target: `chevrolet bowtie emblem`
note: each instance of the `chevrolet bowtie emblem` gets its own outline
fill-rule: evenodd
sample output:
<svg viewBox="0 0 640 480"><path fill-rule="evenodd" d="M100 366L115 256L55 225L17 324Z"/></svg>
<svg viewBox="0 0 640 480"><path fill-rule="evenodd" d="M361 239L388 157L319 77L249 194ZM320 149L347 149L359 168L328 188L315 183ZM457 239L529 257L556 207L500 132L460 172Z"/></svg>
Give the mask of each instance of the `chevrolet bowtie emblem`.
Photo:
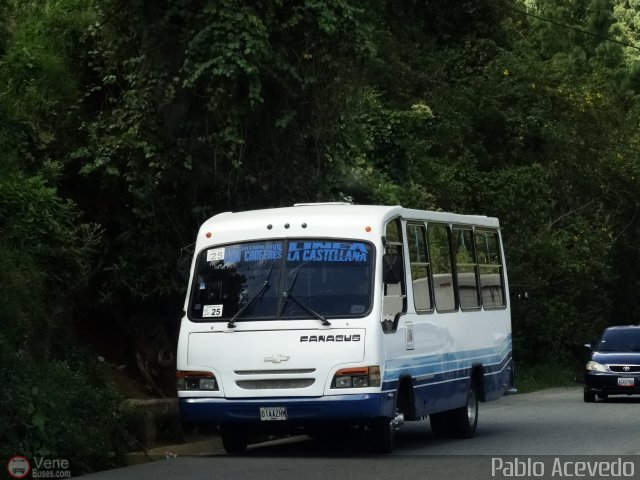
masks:
<svg viewBox="0 0 640 480"><path fill-rule="evenodd" d="M290 357L287 355L274 354L274 355L267 357L263 358L265 362L280 363L289 360Z"/></svg>

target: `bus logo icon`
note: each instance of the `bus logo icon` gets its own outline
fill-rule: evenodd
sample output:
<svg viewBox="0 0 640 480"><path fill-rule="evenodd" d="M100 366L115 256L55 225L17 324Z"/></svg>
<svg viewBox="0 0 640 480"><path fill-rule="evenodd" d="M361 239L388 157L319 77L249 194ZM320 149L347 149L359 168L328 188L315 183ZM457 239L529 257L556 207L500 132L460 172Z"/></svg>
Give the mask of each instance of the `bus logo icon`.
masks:
<svg viewBox="0 0 640 480"><path fill-rule="evenodd" d="M15 456L10 458L7 464L7 470L9 474L12 478L21 479L27 477L31 469L29 462L27 458L22 456Z"/></svg>
<svg viewBox="0 0 640 480"><path fill-rule="evenodd" d="M280 363L284 361L288 361L290 357L290 356L286 355L274 354L274 355L267 357L264 358L264 362Z"/></svg>

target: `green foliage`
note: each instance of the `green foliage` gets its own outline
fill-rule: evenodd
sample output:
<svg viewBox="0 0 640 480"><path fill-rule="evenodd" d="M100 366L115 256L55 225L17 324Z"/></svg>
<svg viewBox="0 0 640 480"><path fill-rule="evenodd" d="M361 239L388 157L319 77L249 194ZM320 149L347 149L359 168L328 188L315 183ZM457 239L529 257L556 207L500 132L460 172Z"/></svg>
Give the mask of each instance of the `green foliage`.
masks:
<svg viewBox="0 0 640 480"><path fill-rule="evenodd" d="M82 241L82 235L86 233L86 227L77 223L78 213L71 202L60 200L54 187L48 187L43 179L37 176L27 177L22 174L7 172L0 180L0 216L4 240L18 246L23 254L38 258L38 262L57 280L68 286L75 284L87 265L82 263L86 256L85 249L91 245L92 239Z"/></svg>
<svg viewBox="0 0 640 480"><path fill-rule="evenodd" d="M87 86L85 107L100 105L100 111L81 128L89 140L73 152L74 163L86 182L95 187L78 198L78 203L105 227L109 246L104 263L109 265L101 298L112 300L124 286L125 294L140 298L174 294L182 289L171 275L181 246L187 245L204 214L219 208L245 208L285 203L310 195L308 177L318 178L320 188L310 199L329 194L322 186L333 172L325 162L325 144L337 134L333 119L349 91L350 76L357 73L354 66L372 54L373 45L364 7L357 2L309 0L289 7L277 4L251 5L235 1L213 2L197 5L181 0L174 0L144 11L135 2L123 8L120 2L104 5L103 17L111 19L90 27L87 41L94 45L89 54L94 83ZM101 202L96 204L93 192L101 191ZM287 177L286 183L273 180Z"/></svg>
<svg viewBox="0 0 640 480"><path fill-rule="evenodd" d="M19 347L26 346L38 341L32 333L36 331L41 327L49 328L44 316L46 301L29 292L43 293L47 291L45 284L45 272L39 268L31 257L23 254L17 249L0 240L0 303L0 319L2 323L2 331L7 341Z"/></svg>
<svg viewBox="0 0 640 480"><path fill-rule="evenodd" d="M550 21L537 20L532 23L536 33L533 39L537 44L542 54L549 58L557 56L566 64L583 72L604 67L618 67L623 57L623 51L619 44L606 41L607 37L617 39L620 33L620 27L615 23L614 12L614 3L621 3L610 0L580 0L576 2L536 2L532 12Z"/></svg>
<svg viewBox="0 0 640 480"><path fill-rule="evenodd" d="M83 32L91 20L89 9L90 2L81 0L50 0L39 2L16 2L7 0L6 19L11 34L6 43L6 50L0 62L0 123L3 127L0 132L0 151L5 151L7 155L4 161L12 161L36 174L44 162L60 162L69 144L73 141L79 113L76 104L81 95L77 87L77 69L73 64ZM0 18L4 17L0 7Z"/></svg>
<svg viewBox="0 0 640 480"><path fill-rule="evenodd" d="M90 254L99 238L96 228L78 222L79 213L71 202L61 200L55 189L47 185L43 179L6 169L0 180L0 329L0 382L8 387L0 400L0 444L4 455L14 454L54 456L68 458L76 474L113 464L110 454L114 449L113 440L118 431L113 413L115 398L105 389L98 371L71 346L70 302L78 290L86 286Z"/></svg>
<svg viewBox="0 0 640 480"><path fill-rule="evenodd" d="M69 57L76 53L70 49L85 27L79 8L83 2L7 2L0 4L0 143L2 174L0 184L0 374L2 384L11 386L1 400L0 413L2 453L44 454L69 454L78 472L107 465L105 452L111 449L112 421L94 424L94 415L113 411L111 397L80 361L71 362L69 351L72 303L81 289L86 287L90 266L90 256L99 241L100 230L97 226L83 223L73 202L61 198L56 187L63 172L62 153L72 137L68 132L78 92Z"/></svg>
<svg viewBox="0 0 640 480"><path fill-rule="evenodd" d="M0 402L0 444L4 455L19 453L29 455L57 456L69 459L75 474L114 464L108 453L114 450L113 436L118 432L113 414L115 398L106 390L97 371L88 367L89 363L72 352L68 303L74 290L83 286L88 264L88 250L96 239L85 236L89 230L76 224L77 215L72 205L59 199L54 189L45 186L41 178L10 174L0 178L0 228L3 233L0 244L0 382L8 387ZM65 296L60 296L61 289L67 292Z"/></svg>
<svg viewBox="0 0 640 480"><path fill-rule="evenodd" d="M417 208L433 208L433 199L422 180L423 155L429 143L429 128L433 119L433 114L429 106L422 102L418 102L405 109L393 109L385 107L377 94L371 91L365 91L351 105L348 115L344 115L340 127L341 134L326 160L341 172L334 177L333 189L342 192L342 196L348 198L354 197L365 202L385 204L400 204L409 202Z"/></svg>
<svg viewBox="0 0 640 480"><path fill-rule="evenodd" d="M46 356L58 329L68 329L67 300L57 293L63 287L69 294L84 287L89 269L90 254L99 240L99 230L95 226L78 223L79 214L72 203L59 198L55 189L47 186L41 177L28 177L23 174L8 170L0 179L0 229L2 233L0 240L0 286L0 332L5 333L7 341L37 352L36 356ZM32 336L30 332L38 331L40 335Z"/></svg>
<svg viewBox="0 0 640 480"><path fill-rule="evenodd" d="M540 364L533 366L519 365L516 376L515 385L519 393L528 393L546 388L575 386L577 378L576 374L582 371L563 364L549 363L547 364Z"/></svg>
<svg viewBox="0 0 640 480"><path fill-rule="evenodd" d="M98 367L79 352L67 353L63 359L44 363L34 363L27 352L16 350L4 335L0 334L0 381L9 387L0 399L0 454L7 458L18 453L29 457L40 456L68 459L73 474L78 474L117 465L115 447L123 438L117 415L117 397L104 387L102 375Z"/></svg>

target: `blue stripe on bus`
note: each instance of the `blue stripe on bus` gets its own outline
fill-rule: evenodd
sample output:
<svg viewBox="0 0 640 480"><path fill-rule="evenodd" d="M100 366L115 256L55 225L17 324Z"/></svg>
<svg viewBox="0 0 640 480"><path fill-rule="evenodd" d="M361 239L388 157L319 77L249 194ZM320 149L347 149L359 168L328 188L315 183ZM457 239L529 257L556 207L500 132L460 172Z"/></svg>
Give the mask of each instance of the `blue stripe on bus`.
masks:
<svg viewBox="0 0 640 480"><path fill-rule="evenodd" d="M458 352L450 352L437 355L427 355L390 360L385 363L385 367L383 383L383 390L392 390L397 387L400 377L409 376L414 379L414 386L419 386L455 380L462 378L468 378L471 367L476 364L482 364L485 376L491 375L501 372L511 360L511 335L502 344L496 347Z"/></svg>
<svg viewBox="0 0 640 480"><path fill-rule="evenodd" d="M493 400L502 396L511 383L511 371L510 367L512 360L510 344L510 339L505 348L495 348L500 351L495 355L491 355L491 360L495 362L488 365L483 363L482 359L486 361L487 355L475 355L465 352L459 356L464 358L460 360L439 363L440 372L433 368L427 369L424 364L425 357L415 358L416 367L408 367L396 370L391 378L386 374L381 388L385 392L397 392L401 377L411 375L415 411L413 415L417 417L462 407L466 404L472 366L481 363L484 371L482 386L482 392L484 400ZM494 360L504 353L499 362ZM479 350L475 352L487 353ZM446 369L441 365L446 365ZM433 358L438 356L429 356Z"/></svg>

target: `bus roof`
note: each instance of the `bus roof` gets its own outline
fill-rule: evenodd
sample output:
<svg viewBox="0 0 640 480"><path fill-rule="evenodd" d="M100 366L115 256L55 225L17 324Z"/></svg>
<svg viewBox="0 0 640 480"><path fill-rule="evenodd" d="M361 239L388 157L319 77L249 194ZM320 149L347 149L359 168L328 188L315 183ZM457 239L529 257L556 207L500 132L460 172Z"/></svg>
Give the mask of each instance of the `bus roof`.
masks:
<svg viewBox="0 0 640 480"><path fill-rule="evenodd" d="M270 238L290 236L307 237L325 237L360 238L370 236L372 240L381 238L383 226L389 219L399 216L407 220L430 221L465 225L470 224L495 228L499 228L498 219L491 217L409 209L400 206L354 205L346 203L334 202L330 203L298 204L291 207L286 207L239 212L226 212L213 216L202 225L197 242L216 243L232 242L244 238Z"/></svg>

